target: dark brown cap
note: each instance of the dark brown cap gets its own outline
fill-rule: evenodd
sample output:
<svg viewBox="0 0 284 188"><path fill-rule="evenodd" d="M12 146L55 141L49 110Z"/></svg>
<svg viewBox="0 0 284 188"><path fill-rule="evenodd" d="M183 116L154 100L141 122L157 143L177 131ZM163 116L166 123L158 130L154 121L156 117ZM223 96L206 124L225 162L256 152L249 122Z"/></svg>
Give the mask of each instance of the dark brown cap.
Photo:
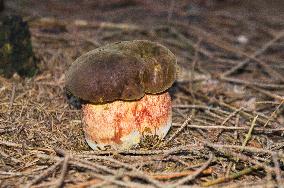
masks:
<svg viewBox="0 0 284 188"><path fill-rule="evenodd" d="M176 78L176 59L173 53L171 52L165 47L157 43L144 40L136 40L134 41L125 41L111 44L98 48L83 55L73 62L66 75L66 89L75 96L87 101L94 103L103 103L118 100L132 100L139 99L144 96L145 93L153 94L163 92L171 86Z"/></svg>

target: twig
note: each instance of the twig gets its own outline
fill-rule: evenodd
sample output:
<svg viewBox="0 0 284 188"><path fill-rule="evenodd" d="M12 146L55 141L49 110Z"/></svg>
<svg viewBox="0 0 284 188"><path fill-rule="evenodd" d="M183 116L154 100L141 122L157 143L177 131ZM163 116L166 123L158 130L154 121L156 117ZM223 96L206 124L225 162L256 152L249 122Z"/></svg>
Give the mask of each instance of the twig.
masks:
<svg viewBox="0 0 284 188"><path fill-rule="evenodd" d="M66 155L64 158L64 160L62 166L62 171L60 175L59 179L56 185L54 186L59 188L60 188L60 186L61 188L64 182L64 178L67 172L69 157L69 155Z"/></svg>
<svg viewBox="0 0 284 188"><path fill-rule="evenodd" d="M10 147L14 147L21 148L22 146L23 145L19 144L7 141L0 140L0 145L4 145Z"/></svg>
<svg viewBox="0 0 284 188"><path fill-rule="evenodd" d="M242 176L250 173L257 170L261 169L261 167L257 166L251 166L253 167L249 167L239 172L232 174L228 176L218 178L214 180L203 183L202 182L202 186L207 187L222 183L227 182L234 179L238 178Z"/></svg>
<svg viewBox="0 0 284 188"><path fill-rule="evenodd" d="M129 186L129 184L127 184L121 181L118 180L117 181L115 176L105 175L100 174L102 173L94 173L97 172L97 169L92 166L82 163L78 161L72 161L74 160L70 161L70 165L71 164L75 166L80 168L84 168L90 170L91 170L93 176L95 176L95 177L103 180L109 182L113 183L120 186Z"/></svg>
<svg viewBox="0 0 284 188"><path fill-rule="evenodd" d="M51 173L62 163L63 159L58 160L55 164L54 164L39 175L34 178L34 179L24 186L24 188L28 188L32 186L34 184L35 184L41 180L47 177Z"/></svg>
<svg viewBox="0 0 284 188"><path fill-rule="evenodd" d="M51 181L49 182L45 182L39 183L35 185L34 185L30 188L41 188L54 187L54 185L57 183L55 181Z"/></svg>
<svg viewBox="0 0 284 188"><path fill-rule="evenodd" d="M209 106L201 105L185 105L180 104L176 105L173 105L173 108L187 108L198 109L207 110L211 110L222 113L227 115L231 114L229 113L228 112L218 108ZM223 107L229 108L229 109L233 111L237 111L238 109L234 107L223 102L217 101L219 100L214 100L217 104ZM242 116L248 119L254 118L255 117L244 111L246 109L242 108L244 109L238 112L242 115ZM260 123L265 124L266 121L262 119L258 118L258 120L256 120ZM261 114L257 113L254 113L261 117L266 118L266 117ZM208 100L210 100L209 98Z"/></svg>
<svg viewBox="0 0 284 188"><path fill-rule="evenodd" d="M68 186L68 188L83 188L93 186L91 187L98 186L102 186L106 184L108 182L104 181L100 180L102 179L93 178L93 179L79 183L74 185Z"/></svg>
<svg viewBox="0 0 284 188"><path fill-rule="evenodd" d="M210 106L202 105L198 105L192 104L194 105L184 104L179 104L171 106L174 108L182 108L197 109L202 110L215 111L222 114L229 115L230 113L219 108L214 107ZM233 110L237 110L235 107Z"/></svg>
<svg viewBox="0 0 284 188"><path fill-rule="evenodd" d="M4 129L0 128L0 134L5 133L11 132L18 129L19 128L13 127L12 128L8 128Z"/></svg>
<svg viewBox="0 0 284 188"><path fill-rule="evenodd" d="M175 137L186 127L191 120L191 116L187 118L184 122L172 136L163 143L165 145L166 145Z"/></svg>
<svg viewBox="0 0 284 188"><path fill-rule="evenodd" d="M203 147L201 146L203 145L193 144L189 144L187 145L181 146L164 150L144 150L146 151L140 150L125 150L119 151L121 150L107 151L96 151L84 152L86 153L82 155L90 155L88 156L97 155L103 155L116 154L135 155L156 155L160 154L167 155L181 152L187 150L187 151L196 150ZM81 156L82 152L81 151L79 155L76 156Z"/></svg>
<svg viewBox="0 0 284 188"><path fill-rule="evenodd" d="M247 127L237 127L221 126L206 126L190 124L186 126L190 128L205 129L219 129L236 130L248 130L251 128ZM267 133L280 132L284 131L284 128L277 128L273 129L263 128L254 128L254 131L262 132ZM182 126L182 124L178 123L173 123L173 126Z"/></svg>
<svg viewBox="0 0 284 188"><path fill-rule="evenodd" d="M278 80L282 82L284 82L284 77L279 73L267 64L265 62L258 60L260 59L255 59L257 63L261 65L269 75L271 77L278 81Z"/></svg>
<svg viewBox="0 0 284 188"><path fill-rule="evenodd" d="M251 86L257 86L262 88L271 89L284 89L284 85L283 84L279 85L281 84L273 84L265 83L255 82L251 82L247 81L234 78L224 77L219 78L224 81L231 82L235 83L240 84Z"/></svg>
<svg viewBox="0 0 284 188"><path fill-rule="evenodd" d="M170 9L169 7L168 13L167 20L170 21L172 17L174 8L175 6L175 0L171 0L170 5Z"/></svg>
<svg viewBox="0 0 284 188"><path fill-rule="evenodd" d="M268 172L272 172L274 170L271 167L256 160L252 159L249 157L245 155L238 153L232 151L227 149L225 150L221 147L215 147L215 145L207 142L204 142L205 145L214 149L219 152L220 152L225 156L235 161L242 160L253 164L259 166L263 168Z"/></svg>
<svg viewBox="0 0 284 188"><path fill-rule="evenodd" d="M244 108L240 108L238 109L237 109L230 114L221 124L221 126L224 126L227 121L228 121L233 117Z"/></svg>
<svg viewBox="0 0 284 188"><path fill-rule="evenodd" d="M247 119L251 119L254 118L254 115L258 115L260 117L269 119L267 117L262 114L255 112L250 112L254 114L253 115L245 111L245 109L244 107L242 111L239 111L239 114L243 116L243 117ZM230 105L220 101L216 100L216 103L223 107L230 108L228 109L236 111L238 109ZM264 124L266 121L260 118L259 119L258 117L257 122Z"/></svg>
<svg viewBox="0 0 284 188"><path fill-rule="evenodd" d="M259 148L246 146L244 147L236 145L231 145L215 144L206 142L205 144L212 147L217 148L223 148L236 149L240 150L243 149L245 151L253 153L257 153L268 154L272 156L272 155L276 155L280 157L284 158L284 154L281 152L277 152L279 153L270 150Z"/></svg>
<svg viewBox="0 0 284 188"><path fill-rule="evenodd" d="M193 59L191 67L191 71L189 72L191 72L189 80L189 86L191 95L193 99L193 103L195 103L196 97L195 98L193 83L195 82L193 82L195 75L195 71L196 65L198 62L199 55L198 50L195 50L194 53L194 59ZM200 47L201 39L199 39L196 45L196 48L194 49L199 49Z"/></svg>
<svg viewBox="0 0 284 188"><path fill-rule="evenodd" d="M258 88L250 85L249 87L248 85L248 87L260 92L264 94L265 94L265 95L278 100L283 101L284 99L284 97L278 95L274 93L272 93L269 91Z"/></svg>
<svg viewBox="0 0 284 188"><path fill-rule="evenodd" d="M11 97L9 103L9 109L10 111L12 107L14 102L16 89L16 85L14 82L13 84Z"/></svg>
<svg viewBox="0 0 284 188"><path fill-rule="evenodd" d="M225 126L223 125L227 122L238 113L243 109L242 107L232 112L221 124L221 126ZM219 131L215 137L217 140L221 134L222 133L224 129L223 129L219 130Z"/></svg>
<svg viewBox="0 0 284 188"><path fill-rule="evenodd" d="M98 163L93 163L89 161L83 159L79 159L74 157L70 154L68 154L69 156L69 164L70 164L76 167L87 169L91 171L93 176L103 180L107 182L113 183L117 185L129 187L129 186L134 187L144 187L142 184L129 182L127 183L118 180L116 179L120 176L116 175L118 174L116 170L113 170L105 166L97 164ZM63 161L60 157L47 155L45 154L37 154L37 157L45 159L52 159L58 161ZM55 149L56 153L60 154L61 155L66 155L65 151L59 149ZM103 171L113 175L105 175L107 174L102 175L102 172L98 173L96 173L100 170L104 170ZM59 162L58 166L60 164Z"/></svg>
<svg viewBox="0 0 284 188"><path fill-rule="evenodd" d="M151 183L157 187L163 187L163 185L158 181L149 176L143 172L142 172L134 167L130 164L127 164L119 161L110 157L98 156L90 156L89 159L99 159L106 160L110 162L115 163L125 168L130 169L133 171L128 175L133 176L137 176L144 179L145 180Z"/></svg>
<svg viewBox="0 0 284 188"><path fill-rule="evenodd" d="M238 70L244 67L250 60L250 59L254 59L258 56L264 52L269 48L276 42L284 36L284 32L281 32L271 40L264 44L263 47L258 50L253 54L252 53L251 58L247 58L234 67L233 67L229 70L224 73L223 73L221 77L226 77L232 74Z"/></svg>
<svg viewBox="0 0 284 188"><path fill-rule="evenodd" d="M160 173L150 174L150 176L156 179L162 180L166 180L180 177L191 175L197 172L192 170L188 170L186 171L170 173ZM201 172L203 174L210 174L212 173L212 169L210 168L208 169L206 169Z"/></svg>
<svg viewBox="0 0 284 188"><path fill-rule="evenodd" d="M253 120L251 124L251 126L248 132L245 137L245 138L242 144L242 148L245 147L250 138L251 138L253 129L254 129L256 121L258 117L257 115ZM241 153L243 150L244 149L241 149Z"/></svg>
<svg viewBox="0 0 284 188"><path fill-rule="evenodd" d="M265 128L274 117L276 113L284 103L284 98L281 102L271 114L269 118L265 124L264 125Z"/></svg>
<svg viewBox="0 0 284 188"><path fill-rule="evenodd" d="M210 153L209 158L199 169L197 169L195 173L183 178L179 180L175 183L170 186L171 187L177 187L185 183L194 179L203 171L207 168L212 161L213 159L213 154L211 154Z"/></svg>
<svg viewBox="0 0 284 188"><path fill-rule="evenodd" d="M179 40L179 42L183 43L188 50L192 51L192 47L193 48L200 53L204 55L210 57L208 58L212 58L212 55L207 51L201 48L198 43L195 46L194 42L193 42L185 36L180 32L172 27L168 28L169 27L165 27L173 34L176 35L176 36ZM163 25L162 27L164 27Z"/></svg>
<svg viewBox="0 0 284 188"><path fill-rule="evenodd" d="M0 158L4 157L2 158L7 158L14 162L15 163L21 163L21 160L18 160L18 159L11 156L7 154L2 150L0 150L0 156L3 156Z"/></svg>
<svg viewBox="0 0 284 188"><path fill-rule="evenodd" d="M276 35L273 39L264 44L264 46L253 54L251 55L244 52L235 47L221 39L217 36L215 36L205 31L204 30L192 25L190 25L178 24L181 25L187 28L191 31L195 33L209 43L213 44L216 46L231 52L235 53L239 56L243 56L247 58L234 67L224 73L221 77L225 77L230 75L231 74L244 67L251 60L253 60L260 64L267 72L270 76L280 80L283 82L284 80L283 76L276 71L274 70L270 67L264 62L256 58L258 56L268 49L270 47L276 42L284 36L284 32L281 32ZM176 26L176 23L174 23L174 26Z"/></svg>
<svg viewBox="0 0 284 188"><path fill-rule="evenodd" d="M272 158L274 165L274 169L276 177L276 180L279 188L283 188L283 184L281 184L282 179L281 174L280 163L279 165L278 157L275 153L274 155L273 153Z"/></svg>
<svg viewBox="0 0 284 188"><path fill-rule="evenodd" d="M163 187L160 182L147 175L134 167L130 164L127 164L117 160L110 157L100 156L92 155L94 156L88 156L89 159L98 159L105 160L110 162L115 163L125 168L130 169L133 171L133 172L130 173L130 175L137 176L151 183L157 187ZM94 164L87 160L81 159L79 159L75 156L70 155L70 159L73 160L93 166ZM106 166L98 165L100 164L95 164L95 166L108 172L114 174L116 174L117 173L113 170L108 169ZM55 149L56 152L65 156L67 155L65 151L59 149Z"/></svg>

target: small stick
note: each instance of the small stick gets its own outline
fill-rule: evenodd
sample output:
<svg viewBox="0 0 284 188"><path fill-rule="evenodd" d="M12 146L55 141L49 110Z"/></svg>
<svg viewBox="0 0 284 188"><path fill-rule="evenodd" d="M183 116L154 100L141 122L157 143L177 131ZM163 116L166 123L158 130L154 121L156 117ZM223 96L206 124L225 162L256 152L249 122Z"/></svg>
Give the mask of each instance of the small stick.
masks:
<svg viewBox="0 0 284 188"><path fill-rule="evenodd" d="M97 171L97 169L92 166L86 164L78 161L70 161L70 165L71 164L77 167L82 168L83 168L87 169L91 171L93 176L100 179L105 181L108 182L113 183L120 186L125 187L143 187L142 184L138 183L134 183L130 182L127 183L116 179L116 176L107 175L103 175L100 173L96 173Z"/></svg>
<svg viewBox="0 0 284 188"><path fill-rule="evenodd" d="M170 21L172 17L174 8L175 6L175 0L171 0L170 5L170 9L169 7L168 13L167 20Z"/></svg>
<svg viewBox="0 0 284 188"><path fill-rule="evenodd" d="M222 153L225 156L235 161L241 160L244 161L248 162L261 167L265 169L268 173L273 171L274 169L267 165L260 162L240 153L237 153L227 149L228 150L224 150L224 149L219 147L215 147L214 144L211 144L207 142L204 142L204 144L211 148L212 148L217 151Z"/></svg>
<svg viewBox="0 0 284 188"><path fill-rule="evenodd" d="M233 165L233 163L234 162L230 161L227 168L225 175L225 177L229 178L228 177L230 176L230 172Z"/></svg>
<svg viewBox="0 0 284 188"><path fill-rule="evenodd" d="M13 83L12 90L11 99L10 97L9 105L9 109L10 111L12 107L14 102L16 89L16 85L17 84ZM10 112L11 114L11 111Z"/></svg>
<svg viewBox="0 0 284 188"><path fill-rule="evenodd" d="M69 157L69 155L66 155L64 158L64 160L62 166L62 171L60 175L59 179L56 185L54 186L59 188L62 187L64 182L64 178L67 172Z"/></svg>
<svg viewBox="0 0 284 188"><path fill-rule="evenodd" d="M248 85L248 87L260 92L264 94L265 94L265 95L278 100L283 101L284 99L284 97L278 95L270 92L271 91L264 90L250 85L249 87Z"/></svg>
<svg viewBox="0 0 284 188"><path fill-rule="evenodd" d="M117 160L113 158L102 156L95 156L91 157L88 158L92 158L105 160L110 162L115 163L127 169L131 169L133 171L130 174L130 175L137 176L144 179L145 180L151 183L157 187L163 187L163 185L158 181L149 176L142 171L141 171L137 169L133 166L130 164L125 163ZM84 160L80 159L81 162L83 162L83 161ZM87 164L87 162L84 162L85 163Z"/></svg>
<svg viewBox="0 0 284 188"><path fill-rule="evenodd" d="M284 187L282 183L281 185L282 180L281 173L280 165L278 160L279 160L277 155L275 154L273 154L272 157L274 165L274 169L276 177L276 179L278 186L276 187L282 188Z"/></svg>
<svg viewBox="0 0 284 188"><path fill-rule="evenodd" d="M8 158L15 163L20 163L23 161L16 159L18 158L15 158L7 154L2 150L0 150L0 157L3 158L1 157L6 158Z"/></svg>
<svg viewBox="0 0 284 188"><path fill-rule="evenodd" d="M269 48L276 42L284 36L284 32L283 31L281 32L275 37L271 40L264 44L263 47L258 50L253 54L252 53L251 58L249 57L245 59L245 60L241 62L237 65L233 67L229 70L224 73L223 73L221 77L226 77L232 74L238 70L244 67L250 60L250 59L254 59L258 56L262 54L264 52Z"/></svg>
<svg viewBox="0 0 284 188"><path fill-rule="evenodd" d="M252 132L255 126L257 118L258 118L258 114L253 120L250 128L248 132L245 137L245 139L242 144L242 148L244 148L251 137L252 136ZM243 150L244 149L241 149L241 153Z"/></svg>
<svg viewBox="0 0 284 188"><path fill-rule="evenodd" d="M124 150L118 151L120 150L114 151L96 151L86 152L89 153L84 155L89 155L91 156L96 155L100 155L117 154L134 155L156 155L160 154L167 155L175 153L178 153L185 150L189 151L193 150L197 150L198 148L202 148L202 146L197 144L187 144L189 145L181 146L165 150L144 150L146 151L140 150L142 151L136 150ZM81 156L80 154L76 156Z"/></svg>
<svg viewBox="0 0 284 188"><path fill-rule="evenodd" d="M221 124L221 126L224 126L227 121L228 121L233 117L244 108L240 108L238 109L237 109L226 118Z"/></svg>
<svg viewBox="0 0 284 188"><path fill-rule="evenodd" d="M133 172L132 171L131 175L137 175L140 177L153 184L157 187L163 187L161 183L153 178L146 175L141 171L137 169L133 166L130 164L125 163L117 160L113 158L102 156L90 156L87 158L92 159L99 159L106 160L110 162L115 163L127 169L131 169ZM80 162L84 164L92 166L93 165L110 173L115 174L117 173L115 171L110 169L105 166L100 165L98 164L94 164L87 160L81 159L79 159L75 156L70 156L70 159L73 160ZM66 156L67 155L65 151L60 149L55 148L54 150L59 154Z"/></svg>
<svg viewBox="0 0 284 188"><path fill-rule="evenodd" d="M106 184L108 182L104 181L100 180L102 179L93 178L93 179L79 183L74 185L68 186L70 188L84 188L92 186L92 187L97 186L102 186Z"/></svg>
<svg viewBox="0 0 284 188"><path fill-rule="evenodd" d="M173 108L190 108L195 109L210 110L217 111L221 113L227 114L231 114L223 110L219 109L215 107L211 107L203 105L185 105L179 104L177 105L173 105ZM217 101L216 99L216 101L220 106L228 108L233 111L235 111L238 109L234 107L223 102ZM244 117L248 119L253 117L252 115L244 111L245 110L243 107L243 111L239 111L239 115L240 114ZM266 121L262 119L258 118L257 122L265 124ZM261 117L266 118L261 114L257 114Z"/></svg>
<svg viewBox="0 0 284 188"><path fill-rule="evenodd" d="M242 176L250 173L256 170L261 169L260 167L256 165L257 166L249 167L247 168L242 170L242 171L232 174L228 176L218 178L214 180L203 183L202 184L201 186L207 187L222 183L227 182L234 179L238 178Z"/></svg>
<svg viewBox="0 0 284 188"><path fill-rule="evenodd" d="M265 124L264 125L265 128L273 118L274 117L276 113L280 108L283 104L284 102L284 98L281 102L271 114L269 118Z"/></svg>
<svg viewBox="0 0 284 188"><path fill-rule="evenodd" d="M277 155L281 157L284 157L284 154L282 153L278 153L270 150L259 148L247 146L244 147L236 145L228 145L218 144L208 143L206 142L205 144L211 147L217 148L221 148L225 149L223 148L236 149L240 150L242 149L249 152L255 153L259 153L273 155Z"/></svg>
<svg viewBox="0 0 284 188"><path fill-rule="evenodd" d="M179 180L175 183L169 186L170 187L178 187L183 184L194 179L201 173L209 166L213 159L213 154L210 154L209 158L200 168L196 170L196 172Z"/></svg>
<svg viewBox="0 0 284 188"><path fill-rule="evenodd" d="M251 128L247 127L240 127L218 126L208 126L196 125L190 124L186 126L190 128L205 129L219 129L236 130L248 130ZM262 128L254 128L254 131L265 132L265 133L280 132L284 131L284 128L276 128L272 129ZM183 124L177 123L173 123L173 126L180 126Z"/></svg>
<svg viewBox="0 0 284 188"><path fill-rule="evenodd" d="M251 86L257 86L262 88L271 89L284 89L284 85L282 84L273 84L265 83L255 82L251 82L247 81L234 78L224 77L219 78L224 81L231 82L235 83L240 84Z"/></svg>
<svg viewBox="0 0 284 188"><path fill-rule="evenodd" d="M30 182L24 186L24 188L28 188L40 181L40 180L45 178L51 173L61 164L63 160L61 160L63 159L59 160L54 164L44 171L44 172L37 176Z"/></svg>
<svg viewBox="0 0 284 188"><path fill-rule="evenodd" d="M167 180L180 177L191 175L197 172L192 170L188 170L186 171L170 173L162 173L156 174L158 173L152 174L149 175L156 179L163 180ZM201 172L203 174L212 174L212 168L208 168Z"/></svg>
<svg viewBox="0 0 284 188"><path fill-rule="evenodd" d="M109 169L108 167L97 164L83 159L72 158L72 155L69 154L70 160L69 158L69 163L70 165L74 165L76 167L87 169L91 171L93 176L97 178L101 179L107 182L113 183L124 187L130 187L128 186L135 187L143 187L142 184L138 183L134 183L130 182L126 183L122 181L118 180L118 178L117 171L115 170ZM52 159L57 161L58 165L63 161L60 157L47 155L45 154L38 154L36 155L40 158L47 159ZM65 156L66 154L64 150L58 149L54 149L54 150L57 154ZM101 169L113 175L103 175L100 173L96 173L96 172Z"/></svg>
<svg viewBox="0 0 284 188"><path fill-rule="evenodd" d="M163 144L166 145L175 137L186 127L191 120L191 116L187 118L179 128L177 131L176 129L176 131L170 138L166 140Z"/></svg>
<svg viewBox="0 0 284 188"><path fill-rule="evenodd" d="M232 110L236 110L238 109L230 105L220 101L216 101L217 103L223 107L224 107L228 108ZM246 109L243 109L243 111L239 111L239 114L248 119L254 118L254 116L244 111ZM263 123L264 125L265 121L265 120L259 118L256 120L260 123ZM261 117L265 118L267 117L262 115L262 114L251 112L253 113L260 116Z"/></svg>
<svg viewBox="0 0 284 188"><path fill-rule="evenodd" d="M18 129L19 128L13 127L12 128L4 129L0 128L0 134L5 133L11 132Z"/></svg>
<svg viewBox="0 0 284 188"><path fill-rule="evenodd" d="M0 140L0 145L4 145L9 147L13 147L20 148L23 146L20 144L15 143L8 141Z"/></svg>

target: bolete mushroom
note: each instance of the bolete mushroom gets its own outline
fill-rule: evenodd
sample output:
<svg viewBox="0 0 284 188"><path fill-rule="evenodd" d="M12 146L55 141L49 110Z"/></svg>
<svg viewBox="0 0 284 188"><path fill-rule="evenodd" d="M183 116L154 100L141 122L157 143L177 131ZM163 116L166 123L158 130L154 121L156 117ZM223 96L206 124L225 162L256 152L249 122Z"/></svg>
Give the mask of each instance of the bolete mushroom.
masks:
<svg viewBox="0 0 284 188"><path fill-rule="evenodd" d="M93 50L81 56L73 62L66 74L66 91L87 102L82 105L83 117L83 127L87 143L93 149L104 149L107 145L114 149L128 149L134 145L138 144L143 136L148 135L156 135L162 138L166 135L171 126L172 119L171 98L166 90L172 85L176 77L176 59L173 53L165 47L157 43L144 40L136 40L113 43Z"/></svg>

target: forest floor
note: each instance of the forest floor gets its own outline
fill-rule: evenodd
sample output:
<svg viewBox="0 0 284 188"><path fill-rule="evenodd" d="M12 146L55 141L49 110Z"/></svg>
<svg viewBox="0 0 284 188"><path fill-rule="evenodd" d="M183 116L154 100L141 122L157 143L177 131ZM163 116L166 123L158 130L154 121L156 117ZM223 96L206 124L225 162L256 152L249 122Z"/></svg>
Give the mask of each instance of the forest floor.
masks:
<svg viewBox="0 0 284 188"><path fill-rule="evenodd" d="M284 136L284 1L278 0L271 1L267 0L219 0L200 1L184 0L177 1L125 0L94 1L80 0L45 1L31 0L7 0L4 14L20 14L29 23L34 51L38 59L39 73L32 78L22 78L16 75L9 79L0 76L0 187L70 187L74 188L93 187L185 187L189 186L200 187L276 187L284 184ZM173 126L165 139L157 142L145 141L135 148L125 151L92 151L85 142L82 128L81 111L70 106L64 94L65 72L73 61L83 53L110 42L136 39L145 39L158 42L166 46L177 56L179 67L179 76L172 89L173 101Z"/></svg>

